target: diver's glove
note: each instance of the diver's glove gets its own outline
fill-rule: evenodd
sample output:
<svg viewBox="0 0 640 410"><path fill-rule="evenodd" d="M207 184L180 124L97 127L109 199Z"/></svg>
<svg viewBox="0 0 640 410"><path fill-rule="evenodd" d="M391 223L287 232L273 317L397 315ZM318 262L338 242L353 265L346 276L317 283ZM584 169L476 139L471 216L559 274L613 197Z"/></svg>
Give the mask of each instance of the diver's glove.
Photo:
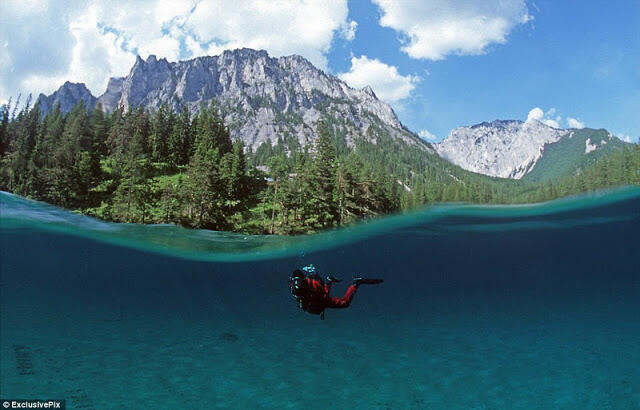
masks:
<svg viewBox="0 0 640 410"><path fill-rule="evenodd" d="M336 278L330 275L326 277L326 281L329 283L337 283L343 281L341 280Z"/></svg>
<svg viewBox="0 0 640 410"><path fill-rule="evenodd" d="M361 284L378 284L384 282L384 280L382 279L376 279L359 277L355 277L353 280L353 284L357 286Z"/></svg>

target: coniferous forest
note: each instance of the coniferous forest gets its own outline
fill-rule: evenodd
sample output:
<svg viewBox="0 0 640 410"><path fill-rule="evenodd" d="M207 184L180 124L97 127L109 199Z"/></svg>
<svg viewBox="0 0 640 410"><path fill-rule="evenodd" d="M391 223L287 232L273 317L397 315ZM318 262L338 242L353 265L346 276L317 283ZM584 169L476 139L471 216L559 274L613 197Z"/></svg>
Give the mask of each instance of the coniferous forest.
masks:
<svg viewBox="0 0 640 410"><path fill-rule="evenodd" d="M640 185L640 145L620 150L571 175L540 183L493 178L469 172L417 147L395 140L374 127L349 146L339 128L329 117L319 123L315 145L302 146L296 137L284 132L280 139L259 145L255 151L232 139L215 106L204 106L195 114L184 108L177 113L165 106L152 113L141 108L104 113L99 106L89 113L81 103L65 116L57 106L46 115L28 101L23 107L7 105L0 110L0 189L110 221L145 223L173 223L188 227L262 234L292 234L313 232L370 217L407 210L436 202L515 203L545 201L572 194L624 184Z"/></svg>

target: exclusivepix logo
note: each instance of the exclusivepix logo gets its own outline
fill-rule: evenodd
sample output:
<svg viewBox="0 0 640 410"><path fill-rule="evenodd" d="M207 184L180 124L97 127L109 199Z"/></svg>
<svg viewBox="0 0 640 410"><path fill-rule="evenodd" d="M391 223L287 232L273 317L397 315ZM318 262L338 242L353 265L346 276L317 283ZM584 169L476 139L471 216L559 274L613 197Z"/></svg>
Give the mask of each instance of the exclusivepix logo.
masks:
<svg viewBox="0 0 640 410"><path fill-rule="evenodd" d="M64 410L66 408L64 400L7 400L1 399L3 409L60 409Z"/></svg>

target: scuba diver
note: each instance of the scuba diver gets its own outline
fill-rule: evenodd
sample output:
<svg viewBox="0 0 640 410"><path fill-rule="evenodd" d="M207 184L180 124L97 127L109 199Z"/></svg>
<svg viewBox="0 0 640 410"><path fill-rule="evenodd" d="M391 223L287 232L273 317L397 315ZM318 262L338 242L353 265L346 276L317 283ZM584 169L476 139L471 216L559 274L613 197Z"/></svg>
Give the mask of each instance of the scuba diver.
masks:
<svg viewBox="0 0 640 410"><path fill-rule="evenodd" d="M330 297L330 290L332 283L342 281L331 276L326 276L327 283L325 283L317 273L313 264L299 269L295 270L289 280L291 292L298 302L301 309L309 313L319 315L324 321L324 310L327 308L347 308L350 304L356 291L361 284L378 284L383 282L383 279L372 279L360 277L354 278L352 284L350 285L342 298Z"/></svg>

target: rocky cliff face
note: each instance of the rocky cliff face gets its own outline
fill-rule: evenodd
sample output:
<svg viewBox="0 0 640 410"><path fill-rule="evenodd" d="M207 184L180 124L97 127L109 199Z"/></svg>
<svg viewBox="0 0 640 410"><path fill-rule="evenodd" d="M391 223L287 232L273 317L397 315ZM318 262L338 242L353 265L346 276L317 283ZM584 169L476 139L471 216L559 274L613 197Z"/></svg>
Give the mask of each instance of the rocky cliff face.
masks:
<svg viewBox="0 0 640 410"><path fill-rule="evenodd" d="M342 81L316 68L307 60L299 56L272 58L264 51L240 49L225 52L218 56L199 57L191 60L172 63L152 56L145 60L138 58L127 77L110 79L106 92L97 101L107 113L120 105L126 108L142 106L155 111L164 103L177 110L186 105L192 112L198 111L203 104L216 103L234 139L241 139L248 145L256 146L269 139L274 142L288 133L297 137L303 145L311 143L315 139L317 122L321 119L327 118L351 146L359 135L374 141L382 133L432 152L432 147L404 128L390 106L380 101L369 87L359 90L350 87Z"/></svg>
<svg viewBox="0 0 640 410"><path fill-rule="evenodd" d="M125 77L119 78L111 78L108 83L107 88L104 94L97 99L97 103L101 105L101 106L104 111L111 112L118 107L122 94L122 88Z"/></svg>
<svg viewBox="0 0 640 410"><path fill-rule="evenodd" d="M550 127L538 121L534 120L528 122L516 121L503 121L498 120L488 123L483 123L468 127L460 127L453 130L445 140L434 146L439 155L453 163L467 170L487 175L506 178L520 179L534 168L537 162L543 154L545 144L553 143L559 140L563 135L567 135L570 131Z"/></svg>
<svg viewBox="0 0 640 410"><path fill-rule="evenodd" d="M72 83L67 81L55 92L49 96L45 96L44 94L40 94L36 102L40 104L40 109L43 114L53 110L58 103L62 112L66 113L68 112L81 101L82 101L87 109L93 109L97 100L86 87L83 83Z"/></svg>

